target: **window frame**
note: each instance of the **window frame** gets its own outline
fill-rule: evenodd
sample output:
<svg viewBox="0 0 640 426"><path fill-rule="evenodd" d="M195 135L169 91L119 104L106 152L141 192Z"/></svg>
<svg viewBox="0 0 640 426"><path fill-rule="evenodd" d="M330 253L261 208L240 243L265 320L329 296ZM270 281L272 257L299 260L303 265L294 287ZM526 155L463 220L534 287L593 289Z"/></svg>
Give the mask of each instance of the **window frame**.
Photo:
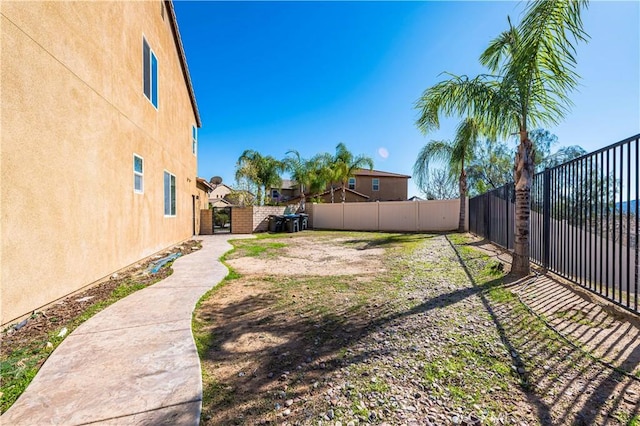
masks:
<svg viewBox="0 0 640 426"><path fill-rule="evenodd" d="M372 191L379 191L380 189L380 179L378 178L372 178Z"/></svg>
<svg viewBox="0 0 640 426"><path fill-rule="evenodd" d="M348 180L347 184L347 188L351 190L355 190L356 184L356 178L354 177L350 177Z"/></svg>
<svg viewBox="0 0 640 426"><path fill-rule="evenodd" d="M196 125L192 125L192 152L194 156L197 156L198 140L198 133Z"/></svg>
<svg viewBox="0 0 640 426"><path fill-rule="evenodd" d="M146 38L143 34L142 63L143 75L142 77L143 93L146 99L153 105L156 110L158 109L158 60L156 55ZM148 89L146 82L148 76Z"/></svg>
<svg viewBox="0 0 640 426"><path fill-rule="evenodd" d="M163 199L164 217L177 217L177 199L176 176L165 169L163 173ZM167 195L169 195L169 199L167 201ZM168 185L167 187L167 176L168 178Z"/></svg>
<svg viewBox="0 0 640 426"><path fill-rule="evenodd" d="M139 194L144 194L144 158L134 152L133 157L133 174L134 184L133 182L134 193ZM140 159L141 171L136 171L136 159ZM136 177L140 177L141 188L139 190L136 186Z"/></svg>

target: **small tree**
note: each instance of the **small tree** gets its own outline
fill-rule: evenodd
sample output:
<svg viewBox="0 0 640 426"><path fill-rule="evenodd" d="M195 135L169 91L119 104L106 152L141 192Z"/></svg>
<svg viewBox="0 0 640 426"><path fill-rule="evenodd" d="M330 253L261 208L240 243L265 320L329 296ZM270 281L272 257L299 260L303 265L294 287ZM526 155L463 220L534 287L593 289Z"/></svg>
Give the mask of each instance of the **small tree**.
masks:
<svg viewBox="0 0 640 426"><path fill-rule="evenodd" d="M529 137L529 126L558 123L571 105L568 94L576 85L579 77L575 71L576 64L574 43L586 40L588 36L583 30L581 11L588 3L584 0L535 0L528 2L523 20L518 27L514 27L509 20L509 28L492 41L480 58L481 63L489 68L491 75L483 75L473 78L449 74L450 78L427 89L416 105L422 112L416 124L425 132L439 127L439 114L478 117L491 131L491 136L498 135L504 137L516 133L520 141L516 155L514 176L516 195L515 238L512 270L516 275L529 274L530 240L530 196L535 156L532 142Z"/></svg>
<svg viewBox="0 0 640 426"><path fill-rule="evenodd" d="M436 169L430 170L428 182L425 188L419 188L428 200L440 200L457 198L459 195L459 190L457 187L457 180L448 170L440 169Z"/></svg>
<svg viewBox="0 0 640 426"><path fill-rule="evenodd" d="M271 188L281 186L281 181L280 172L284 169L283 164L271 156L263 156L255 150L245 150L240 156L236 165L236 181L245 178L254 183L257 187L257 201L259 205L264 204L266 196Z"/></svg>
<svg viewBox="0 0 640 426"><path fill-rule="evenodd" d="M305 212L306 195L326 186L327 179L326 175L323 171L324 163L322 154L314 156L310 159L305 159L301 157L298 151L294 150L290 150L285 154L287 155L283 161L285 167L290 173L293 180L299 185L301 201L300 204L300 210Z"/></svg>
<svg viewBox="0 0 640 426"><path fill-rule="evenodd" d="M465 231L466 216L467 177L465 165L473 156L474 149L478 142L478 138L480 131L479 123L474 118L466 118L458 127L454 141L431 141L422 148L414 164L413 171L418 187L428 187L429 169L430 162L434 160L444 162L448 167L449 172L453 175L459 175L458 181L460 202L459 217L459 232Z"/></svg>
<svg viewBox="0 0 640 426"><path fill-rule="evenodd" d="M374 162L370 157L362 155L354 156L347 148L345 144L341 142L336 147L336 151L331 168L333 172L333 176L342 186L342 202L344 203L346 199L346 188L349 178L354 177L354 173L359 169L364 169L365 167L372 171ZM332 203L333 201L333 191L332 193Z"/></svg>

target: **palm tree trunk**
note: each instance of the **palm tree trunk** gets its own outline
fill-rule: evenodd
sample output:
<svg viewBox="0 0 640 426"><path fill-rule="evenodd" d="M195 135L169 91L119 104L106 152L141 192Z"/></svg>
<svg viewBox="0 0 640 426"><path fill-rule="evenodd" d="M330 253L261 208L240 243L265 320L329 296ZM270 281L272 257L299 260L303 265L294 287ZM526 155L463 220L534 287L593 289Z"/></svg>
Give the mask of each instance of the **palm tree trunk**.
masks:
<svg viewBox="0 0 640 426"><path fill-rule="evenodd" d="M258 185L257 194L257 204L258 206L262 205L262 186L260 185Z"/></svg>
<svg viewBox="0 0 640 426"><path fill-rule="evenodd" d="M345 203L346 199L346 195L345 182L343 182L342 185L342 197L341 202L344 203Z"/></svg>
<svg viewBox="0 0 640 426"><path fill-rule="evenodd" d="M526 130L520 130L520 144L516 153L515 174L515 192L516 196L515 211L515 225L514 248L512 271L515 275L528 275L530 272L530 265L529 261L530 253L530 194L532 178L534 169L533 152L533 147Z"/></svg>
<svg viewBox="0 0 640 426"><path fill-rule="evenodd" d="M467 184L467 178L465 170L463 168L460 175L459 180L460 209L459 218L459 223L458 232L465 232L466 218L466 206Z"/></svg>
<svg viewBox="0 0 640 426"><path fill-rule="evenodd" d="M305 212L305 203L306 199L304 189L304 185L300 183L301 193L300 208L301 212Z"/></svg>
<svg viewBox="0 0 640 426"><path fill-rule="evenodd" d="M332 182L330 185L331 186L330 190L331 196L331 203L334 203L334 190Z"/></svg>

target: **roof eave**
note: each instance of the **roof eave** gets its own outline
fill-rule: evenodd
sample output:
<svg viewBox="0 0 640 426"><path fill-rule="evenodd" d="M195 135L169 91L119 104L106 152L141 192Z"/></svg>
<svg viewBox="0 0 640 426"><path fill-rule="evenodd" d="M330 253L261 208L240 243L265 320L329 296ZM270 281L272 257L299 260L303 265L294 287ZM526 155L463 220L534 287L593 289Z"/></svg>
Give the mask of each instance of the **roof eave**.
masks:
<svg viewBox="0 0 640 426"><path fill-rule="evenodd" d="M177 20L172 0L165 0L165 4L169 13L170 21L179 55L181 66L189 94L198 129L202 127L200 116L196 101L195 95L192 84L184 50L177 22Z"/></svg>

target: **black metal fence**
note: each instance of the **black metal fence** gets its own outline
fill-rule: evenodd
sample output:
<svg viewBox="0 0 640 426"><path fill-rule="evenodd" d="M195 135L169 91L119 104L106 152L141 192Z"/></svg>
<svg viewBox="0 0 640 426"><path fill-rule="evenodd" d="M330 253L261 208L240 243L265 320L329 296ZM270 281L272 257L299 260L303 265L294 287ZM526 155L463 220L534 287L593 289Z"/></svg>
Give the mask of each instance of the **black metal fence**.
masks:
<svg viewBox="0 0 640 426"><path fill-rule="evenodd" d="M536 174L531 187L531 208L530 227L531 261L561 276L630 310L638 312L638 291L639 279L638 256L639 180L640 134L594 152ZM469 200L469 217L470 231L508 249L513 248L514 234L515 198L513 183Z"/></svg>

